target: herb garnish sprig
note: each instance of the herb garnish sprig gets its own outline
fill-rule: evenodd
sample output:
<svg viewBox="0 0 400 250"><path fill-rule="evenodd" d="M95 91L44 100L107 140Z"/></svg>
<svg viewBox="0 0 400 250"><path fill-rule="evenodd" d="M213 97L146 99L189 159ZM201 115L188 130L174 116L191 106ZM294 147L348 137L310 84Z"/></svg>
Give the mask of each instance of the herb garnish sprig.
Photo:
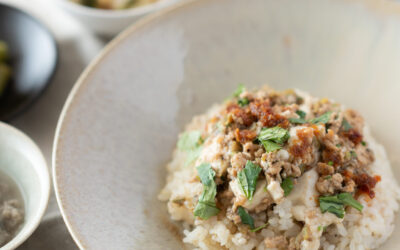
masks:
<svg viewBox="0 0 400 250"><path fill-rule="evenodd" d="M254 193L256 189L257 181L258 176L262 169L258 165L251 162L252 161L247 161L245 168L242 169L238 174L238 179L240 186L248 200L252 200Z"/></svg>
<svg viewBox="0 0 400 250"><path fill-rule="evenodd" d="M214 180L215 172L211 167L210 163L204 163L196 167L201 181L203 185L203 191L196 206L194 211L194 215L206 220L213 216L217 215L221 211L216 205L215 199L217 191L216 184Z"/></svg>
<svg viewBox="0 0 400 250"><path fill-rule="evenodd" d="M262 143L264 147L267 152L272 152L282 148L284 143L288 140L290 136L288 130L284 129L280 127L276 126L277 127L267 128L263 128L260 133L257 139Z"/></svg>
<svg viewBox="0 0 400 250"><path fill-rule="evenodd" d="M244 224L249 225L250 228L252 232L256 232L262 229L267 226L267 223L259 227L255 228L254 221L254 220L243 207L239 206L238 209L238 213L241 219L241 222Z"/></svg>
<svg viewBox="0 0 400 250"><path fill-rule="evenodd" d="M329 212L336 215L339 218L343 218L345 213L345 205L351 206L361 212L363 208L363 204L362 206L357 200L356 201L350 193L341 193L336 195L330 196L320 196L319 198L320 208L322 213Z"/></svg>

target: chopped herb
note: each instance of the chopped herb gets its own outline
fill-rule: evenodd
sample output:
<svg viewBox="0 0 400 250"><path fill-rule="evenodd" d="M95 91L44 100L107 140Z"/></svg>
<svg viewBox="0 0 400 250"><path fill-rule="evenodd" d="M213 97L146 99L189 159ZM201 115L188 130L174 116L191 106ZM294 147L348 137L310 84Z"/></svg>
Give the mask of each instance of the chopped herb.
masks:
<svg viewBox="0 0 400 250"><path fill-rule="evenodd" d="M192 150L194 149L201 145L202 141L201 132L199 131L189 131L191 132L186 132L181 135L180 137L177 145L179 150L184 151Z"/></svg>
<svg viewBox="0 0 400 250"><path fill-rule="evenodd" d="M347 205L354 207L356 209L361 212L363 208L363 207L359 202L354 199L350 193L341 193L336 195L330 196L323 196L319 197L320 208L322 213L329 212L335 214L337 217L342 218L344 217L344 206Z"/></svg>
<svg viewBox="0 0 400 250"><path fill-rule="evenodd" d="M245 91L245 86L243 84L239 84L237 88L233 94L233 97L239 97L241 93Z"/></svg>
<svg viewBox="0 0 400 250"><path fill-rule="evenodd" d="M249 104L249 100L246 98L240 98L238 101L238 105L241 107L243 107Z"/></svg>
<svg viewBox="0 0 400 250"><path fill-rule="evenodd" d="M261 226L250 230L252 232L256 232L264 228L269 224L267 223L265 223L265 224Z"/></svg>
<svg viewBox="0 0 400 250"><path fill-rule="evenodd" d="M322 226L320 226L322 225L318 226L317 230L320 231L322 230Z"/></svg>
<svg viewBox="0 0 400 250"><path fill-rule="evenodd" d="M288 177L284 179L283 180L281 184L281 186L284 191L284 195L287 196L289 195L292 190L294 186L293 184L293 180L292 177Z"/></svg>
<svg viewBox="0 0 400 250"><path fill-rule="evenodd" d="M203 185L203 191L196 206L194 211L194 215L206 220L209 218L218 214L220 210L216 207L215 198L217 192L216 185L214 180L215 172L211 167L211 165L207 163L203 163L197 167L198 174Z"/></svg>
<svg viewBox="0 0 400 250"><path fill-rule="evenodd" d="M253 219L247 212L243 207L239 206L238 209L238 213L241 219L241 221L242 223L250 226L250 229L255 229L254 221Z"/></svg>
<svg viewBox="0 0 400 250"><path fill-rule="evenodd" d="M215 171L211 168L211 164L207 163L204 163L196 167L198 174L203 185L210 186L214 181Z"/></svg>
<svg viewBox="0 0 400 250"><path fill-rule="evenodd" d="M326 180L332 179L332 176L330 175L328 175L323 178Z"/></svg>
<svg viewBox="0 0 400 250"><path fill-rule="evenodd" d="M297 114L298 114L301 119L305 119L306 115L306 113L305 112L301 110L297 110L296 113Z"/></svg>
<svg viewBox="0 0 400 250"><path fill-rule="evenodd" d="M344 216L345 211L344 210L344 205L333 202L327 202L320 199L325 197L320 197L319 202L320 200L320 208L322 213L329 212L336 215L339 218L343 218Z"/></svg>
<svg viewBox="0 0 400 250"><path fill-rule="evenodd" d="M206 220L213 216L217 215L220 211L221 210L217 208L215 202L201 201L199 199L199 201L194 211L194 215Z"/></svg>
<svg viewBox="0 0 400 250"><path fill-rule="evenodd" d="M177 144L177 146L179 150L187 152L186 160L185 162L185 166L187 166L195 162L198 157L199 157L202 150L201 143L202 145L203 141L200 131L189 131L191 132L186 132L181 135Z"/></svg>
<svg viewBox="0 0 400 250"><path fill-rule="evenodd" d="M288 140L290 136L288 130L284 129L280 127L276 126L277 127L269 128L263 128L260 133L258 137L258 140L260 140L264 146L264 147L267 152L271 152L280 149L284 143Z"/></svg>
<svg viewBox="0 0 400 250"><path fill-rule="evenodd" d="M341 193L337 195L339 200L343 202L343 204L351 206L361 212L363 208L363 204L362 206L357 200L356 201L350 193Z"/></svg>
<svg viewBox="0 0 400 250"><path fill-rule="evenodd" d="M307 121L301 118L291 118L287 119L290 120L288 121L294 124L302 124L307 123Z"/></svg>
<svg viewBox="0 0 400 250"><path fill-rule="evenodd" d="M187 154L185 162L185 166L188 166L195 162L200 155L202 151L203 148L200 145L199 147L193 150L187 151Z"/></svg>
<svg viewBox="0 0 400 250"><path fill-rule="evenodd" d="M328 164L328 165L333 166L334 162L333 164L333 161L329 161Z"/></svg>
<svg viewBox="0 0 400 250"><path fill-rule="evenodd" d="M282 146L281 145L271 141L262 141L262 143L264 147L267 152L272 152L282 148Z"/></svg>
<svg viewBox="0 0 400 250"><path fill-rule="evenodd" d="M270 128L263 128L261 131L259 137L258 135L258 139L262 141L265 140L270 140L280 144L286 142L289 138L289 134L287 130L277 126L276 127Z"/></svg>
<svg viewBox="0 0 400 250"><path fill-rule="evenodd" d="M367 145L365 141L363 141L360 143L364 146L366 146Z"/></svg>
<svg viewBox="0 0 400 250"><path fill-rule="evenodd" d="M336 144L336 147L340 148L341 146L341 144Z"/></svg>
<svg viewBox="0 0 400 250"><path fill-rule="evenodd" d="M257 180L258 176L262 169L257 165L251 162L252 161L247 161L245 168L238 173L238 180L241 187L248 200L252 200L256 187Z"/></svg>
<svg viewBox="0 0 400 250"><path fill-rule="evenodd" d="M350 150L350 154L352 158L357 158L357 156L356 152L352 150L351 152Z"/></svg>
<svg viewBox="0 0 400 250"><path fill-rule="evenodd" d="M348 131L353 127L349 124L349 122L344 118L343 118L341 126L342 126L343 130L347 132Z"/></svg>
<svg viewBox="0 0 400 250"><path fill-rule="evenodd" d="M330 110L329 112L327 112L322 115L311 120L310 119L310 123L317 124L321 123L325 124L325 123L329 122L330 118L330 117L332 113Z"/></svg>
<svg viewBox="0 0 400 250"><path fill-rule="evenodd" d="M305 120L306 114L304 111L298 110L297 112L296 110L296 114L300 117L298 118L289 118L289 120L291 123L298 124L303 124L308 122Z"/></svg>

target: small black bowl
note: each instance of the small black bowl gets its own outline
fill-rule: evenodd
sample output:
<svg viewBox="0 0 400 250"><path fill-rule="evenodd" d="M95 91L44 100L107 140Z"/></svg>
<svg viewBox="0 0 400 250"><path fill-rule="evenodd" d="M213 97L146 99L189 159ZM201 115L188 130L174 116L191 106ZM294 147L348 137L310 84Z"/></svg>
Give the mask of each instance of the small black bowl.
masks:
<svg viewBox="0 0 400 250"><path fill-rule="evenodd" d="M51 80L56 68L58 57L58 51L56 42L53 36L46 27L30 15L18 9L4 4L0 4L0 39L6 42L9 48L9 63L12 69L12 76L2 96L0 96L0 120L9 120L19 114L33 104L34 100L36 100Z"/></svg>

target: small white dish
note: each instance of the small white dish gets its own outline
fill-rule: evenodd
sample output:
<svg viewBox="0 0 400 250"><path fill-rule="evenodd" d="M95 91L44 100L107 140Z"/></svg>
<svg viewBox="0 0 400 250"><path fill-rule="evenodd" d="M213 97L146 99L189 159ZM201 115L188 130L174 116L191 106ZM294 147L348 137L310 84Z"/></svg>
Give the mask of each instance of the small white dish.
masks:
<svg viewBox="0 0 400 250"><path fill-rule="evenodd" d="M35 143L27 136L18 130L0 121L0 172L10 177L17 185L21 192L24 204L24 221L19 231L14 238L1 248L2 250L15 249L22 243L32 234L39 224L48 204L50 189L50 180L47 165L42 153Z"/></svg>
<svg viewBox="0 0 400 250"><path fill-rule="evenodd" d="M96 33L103 36L112 37L142 17L148 14L164 8L178 1L179 0L160 0L154 3L138 7L121 10L107 10L88 7L74 3L69 0L58 0L59 5L68 12L80 21L86 24L86 26Z"/></svg>

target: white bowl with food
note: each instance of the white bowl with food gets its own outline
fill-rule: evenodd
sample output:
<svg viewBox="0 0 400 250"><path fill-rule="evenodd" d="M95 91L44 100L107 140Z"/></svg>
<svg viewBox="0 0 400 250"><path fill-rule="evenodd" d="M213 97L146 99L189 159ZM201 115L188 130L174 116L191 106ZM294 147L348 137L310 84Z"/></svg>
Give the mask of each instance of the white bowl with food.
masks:
<svg viewBox="0 0 400 250"><path fill-rule="evenodd" d="M53 175L57 199L65 221L74 239L82 249L268 249L357 249L370 248L395 249L399 245L400 228L398 212L399 189L396 179L400 179L398 150L400 143L398 108L400 53L400 9L396 3L371 1L303 0L298 1L253 0L204 0L182 5L176 9L144 19L115 39L80 77L65 105L57 129L53 158Z"/></svg>
<svg viewBox="0 0 400 250"><path fill-rule="evenodd" d="M46 162L40 150L32 140L24 134L11 126L1 122L0 125L0 191L1 195L0 200L0 221L1 225L0 232L0 245L1 249L15 249L22 243L32 234L39 224L48 204L50 189L50 180Z"/></svg>
<svg viewBox="0 0 400 250"><path fill-rule="evenodd" d="M135 1L129 0L58 0L58 4L64 9L83 23L90 29L96 33L108 37L112 37L142 17L148 14L169 6L178 1L179 0L139 0Z"/></svg>

